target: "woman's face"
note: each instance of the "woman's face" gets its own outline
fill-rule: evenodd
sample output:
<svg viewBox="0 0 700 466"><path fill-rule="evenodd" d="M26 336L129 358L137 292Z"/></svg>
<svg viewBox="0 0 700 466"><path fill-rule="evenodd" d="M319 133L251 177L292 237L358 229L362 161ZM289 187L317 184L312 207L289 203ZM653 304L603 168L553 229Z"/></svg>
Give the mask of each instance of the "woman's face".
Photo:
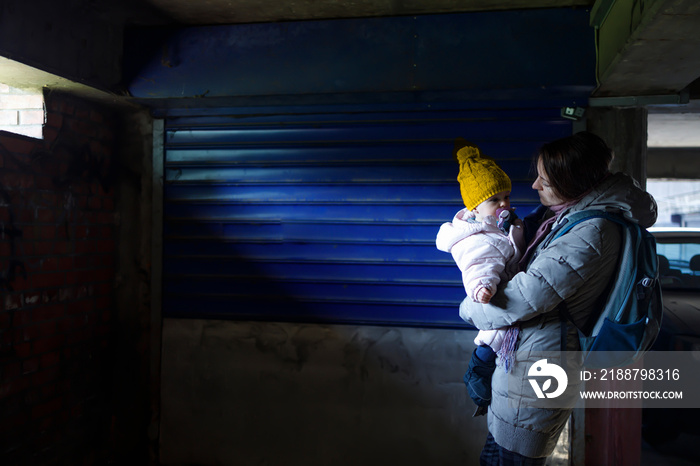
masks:
<svg viewBox="0 0 700 466"><path fill-rule="evenodd" d="M560 197L558 193L551 187L547 174L545 173L542 161L540 156L537 163L537 169L538 175L532 186L533 189L537 190L541 203L546 206L552 206L562 204L566 202L566 200Z"/></svg>

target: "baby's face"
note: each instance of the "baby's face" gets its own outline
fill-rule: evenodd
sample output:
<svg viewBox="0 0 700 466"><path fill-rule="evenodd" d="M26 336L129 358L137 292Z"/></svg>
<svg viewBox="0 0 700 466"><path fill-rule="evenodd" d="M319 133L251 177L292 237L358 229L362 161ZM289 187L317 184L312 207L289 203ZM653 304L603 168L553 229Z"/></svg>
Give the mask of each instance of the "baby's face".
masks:
<svg viewBox="0 0 700 466"><path fill-rule="evenodd" d="M481 221L486 217L490 215L492 216L496 216L496 211L501 208L506 209L510 209L510 191L503 191L496 194L490 198L484 201L473 210L476 220Z"/></svg>

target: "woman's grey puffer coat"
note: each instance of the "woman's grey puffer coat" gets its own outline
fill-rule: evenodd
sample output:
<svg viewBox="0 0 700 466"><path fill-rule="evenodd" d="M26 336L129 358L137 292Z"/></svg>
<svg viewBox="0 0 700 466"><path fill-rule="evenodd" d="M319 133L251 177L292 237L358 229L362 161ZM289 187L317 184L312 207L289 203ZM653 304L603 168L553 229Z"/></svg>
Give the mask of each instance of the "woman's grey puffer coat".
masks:
<svg viewBox="0 0 700 466"><path fill-rule="evenodd" d="M608 220L596 218L578 224L573 229L544 248L541 243L525 272L518 273L510 282L501 285L489 304L476 303L467 297L460 306L460 316L481 330L501 328L519 322L521 329L514 363L508 375L500 365L492 378L492 400L488 414L488 427L497 444L502 447L529 457L544 457L551 454L576 400L570 400L569 407L552 409L526 407L534 397L533 389L526 381L527 375L525 371L532 361L518 360L530 352L558 352L561 348L561 324L557 306L565 299L569 312L577 325L582 326L590 314L596 311L596 301L606 288L614 271L620 248L620 231L618 225ZM576 204L560 213L555 225L567 215L576 211L595 209L624 215L627 219L648 228L656 221L656 202L630 177L620 172L607 177ZM566 348L574 352L579 350L575 327L570 325ZM508 386L508 378L516 377L523 383L515 387ZM577 385L578 381L569 379L569 387Z"/></svg>

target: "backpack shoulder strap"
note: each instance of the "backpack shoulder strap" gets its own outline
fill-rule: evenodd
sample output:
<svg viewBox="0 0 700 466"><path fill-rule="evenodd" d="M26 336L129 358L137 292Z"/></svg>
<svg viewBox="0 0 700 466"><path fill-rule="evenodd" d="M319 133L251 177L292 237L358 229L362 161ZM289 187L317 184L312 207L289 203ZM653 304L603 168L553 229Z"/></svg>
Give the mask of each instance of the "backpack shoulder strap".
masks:
<svg viewBox="0 0 700 466"><path fill-rule="evenodd" d="M623 227L627 227L628 222L618 215L599 210L585 210L576 212L565 217L550 234L545 243L545 247L552 241L558 238L566 233L576 225L584 221L594 218L604 218L614 222ZM561 333L561 344L562 350L566 349L566 326L567 321L572 323L579 332L585 335L589 334L599 315L593 313L584 324L583 328L578 327L572 317L568 309L566 302L562 301L558 306L562 328ZM612 288L612 282L601 295L599 308L601 307ZM625 241L625 235L623 234L622 240Z"/></svg>
<svg viewBox="0 0 700 466"><path fill-rule="evenodd" d="M600 210L584 210L576 212L565 217L555 228L552 232L550 242L566 233L576 225L586 220L594 218L604 218L615 222L624 226L628 223L619 215L613 214Z"/></svg>
<svg viewBox="0 0 700 466"><path fill-rule="evenodd" d="M607 212L600 210L581 210L583 211L578 211L563 218L560 223L556 225L544 241L542 247L546 247L553 241L569 231L576 225L586 220L594 218L604 218L614 222L624 227L628 227L631 222L627 221L620 215Z"/></svg>

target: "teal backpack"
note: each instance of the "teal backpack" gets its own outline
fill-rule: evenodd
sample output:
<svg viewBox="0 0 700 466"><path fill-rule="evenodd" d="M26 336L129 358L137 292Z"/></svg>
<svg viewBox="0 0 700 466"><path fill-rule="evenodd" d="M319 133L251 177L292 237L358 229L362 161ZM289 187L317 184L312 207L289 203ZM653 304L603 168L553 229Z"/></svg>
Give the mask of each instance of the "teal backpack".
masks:
<svg viewBox="0 0 700 466"><path fill-rule="evenodd" d="M622 226L622 247L616 271L613 275L608 291L601 303L602 310L600 314L593 313L584 327L578 329L581 350L584 354L584 365L591 368L604 368L625 366L635 361L652 346L660 330L663 311L660 283L658 277L658 263L655 237L645 229L616 215L601 211L590 210L577 212L566 217L551 233L547 244L563 235L580 222L593 218L605 218ZM565 348L566 320L573 322L569 313L566 303L562 302L559 307L562 318L562 348Z"/></svg>

